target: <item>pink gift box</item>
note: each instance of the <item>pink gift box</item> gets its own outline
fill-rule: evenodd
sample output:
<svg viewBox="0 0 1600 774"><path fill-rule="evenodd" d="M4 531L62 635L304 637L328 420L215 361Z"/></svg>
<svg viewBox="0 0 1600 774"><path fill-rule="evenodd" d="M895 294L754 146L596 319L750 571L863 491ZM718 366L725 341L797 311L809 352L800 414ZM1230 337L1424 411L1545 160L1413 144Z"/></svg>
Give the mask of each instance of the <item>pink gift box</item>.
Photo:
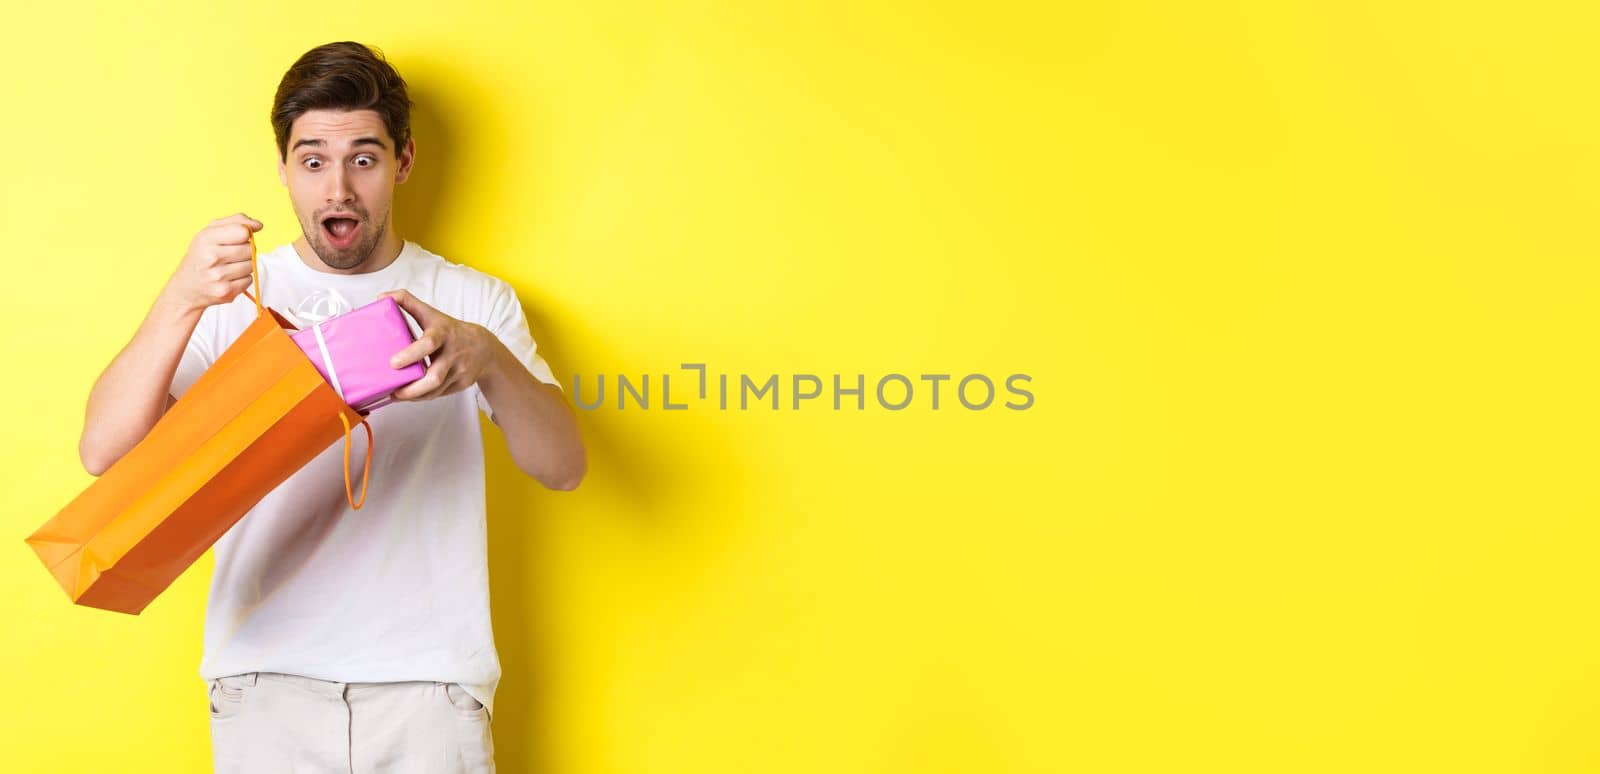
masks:
<svg viewBox="0 0 1600 774"><path fill-rule="evenodd" d="M304 328L290 335L321 374L350 406L360 412L365 413L389 403L391 393L421 378L426 373L426 365L420 361L400 369L390 367L390 358L414 342L415 338L400 307L391 297L383 297L372 303Z"/></svg>

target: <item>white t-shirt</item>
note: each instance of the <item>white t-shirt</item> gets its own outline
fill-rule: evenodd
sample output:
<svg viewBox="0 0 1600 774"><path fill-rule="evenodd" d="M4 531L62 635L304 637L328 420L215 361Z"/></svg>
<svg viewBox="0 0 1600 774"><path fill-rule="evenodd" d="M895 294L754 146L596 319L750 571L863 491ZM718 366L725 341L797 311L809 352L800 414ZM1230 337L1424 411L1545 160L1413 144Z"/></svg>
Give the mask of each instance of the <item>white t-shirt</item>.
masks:
<svg viewBox="0 0 1600 774"><path fill-rule="evenodd" d="M215 571L208 601L201 677L208 679L248 672L281 672L340 682L455 681L490 709L501 671L491 628L486 541L485 468L478 408L493 416L477 385L430 401L396 403L374 410L369 419L376 443L366 501L358 512L349 508L344 487L342 438L265 497L215 544ZM401 288L450 317L484 326L498 337L541 382L558 383L537 349L518 299L509 283L468 267L449 262L408 240L395 262L368 274L340 275L311 269L288 244L258 257L264 304L279 310L297 308L311 294L332 287L354 308L374 301L380 292ZM256 317L255 303L242 294L231 303L204 311L176 371L171 392L179 398ZM352 486L359 490L366 432L356 428L351 451Z"/></svg>

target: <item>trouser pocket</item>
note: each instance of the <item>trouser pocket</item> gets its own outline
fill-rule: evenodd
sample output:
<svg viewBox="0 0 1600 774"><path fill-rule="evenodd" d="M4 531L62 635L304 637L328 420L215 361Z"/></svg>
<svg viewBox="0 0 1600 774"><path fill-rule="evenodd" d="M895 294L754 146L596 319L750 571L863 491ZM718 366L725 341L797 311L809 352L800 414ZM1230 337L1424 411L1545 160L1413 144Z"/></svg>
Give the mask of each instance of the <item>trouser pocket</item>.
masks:
<svg viewBox="0 0 1600 774"><path fill-rule="evenodd" d="M210 705L210 715L213 720L225 720L238 715L242 710L247 700L247 695L254 685L256 675L252 674L227 676L211 680L209 689Z"/></svg>

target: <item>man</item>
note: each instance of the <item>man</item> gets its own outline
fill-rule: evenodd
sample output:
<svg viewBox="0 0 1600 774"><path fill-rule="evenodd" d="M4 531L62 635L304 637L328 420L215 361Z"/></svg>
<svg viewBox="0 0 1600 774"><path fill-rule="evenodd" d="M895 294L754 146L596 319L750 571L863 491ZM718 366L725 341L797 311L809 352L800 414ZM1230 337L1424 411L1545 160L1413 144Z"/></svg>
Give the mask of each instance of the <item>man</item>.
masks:
<svg viewBox="0 0 1600 774"><path fill-rule="evenodd" d="M573 489L586 471L585 455L574 418L533 339L513 288L499 279L443 259L398 235L391 208L395 187L407 179L415 158L405 81L379 54L359 43L340 42L307 51L282 77L272 111L280 178L289 191L302 236L259 257L263 303L288 311L336 291L353 309L388 294L418 322L422 335L391 361L396 368L428 358L427 376L395 393L396 402L371 414L376 441L369 498L358 513L345 502L342 445L337 443L267 496L216 544L201 674L209 683L214 761L218 771L458 772L494 770L489 719L500 670L491 630L485 536L484 465L478 412L481 408L503 432L516 466L551 489ZM134 337L99 378L89 399L80 452L86 469L97 476L133 447L252 320L250 238L263 224L241 213L212 222L199 232Z"/></svg>

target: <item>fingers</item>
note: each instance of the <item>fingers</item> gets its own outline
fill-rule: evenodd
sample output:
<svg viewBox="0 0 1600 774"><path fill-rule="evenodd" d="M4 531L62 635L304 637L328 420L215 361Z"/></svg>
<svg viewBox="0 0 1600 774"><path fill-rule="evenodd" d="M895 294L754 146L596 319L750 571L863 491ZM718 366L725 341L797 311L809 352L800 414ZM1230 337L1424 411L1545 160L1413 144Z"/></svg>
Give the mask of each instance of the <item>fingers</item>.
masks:
<svg viewBox="0 0 1600 774"><path fill-rule="evenodd" d="M382 292L378 297L392 297L399 306L413 317L425 330L443 315L430 306L417 299L407 291L403 290Z"/></svg>
<svg viewBox="0 0 1600 774"><path fill-rule="evenodd" d="M420 379L408 385L393 393L393 399L403 401L416 400L435 391L445 383L448 366L443 364L437 364Z"/></svg>
<svg viewBox="0 0 1600 774"><path fill-rule="evenodd" d="M262 223L254 219L243 213L236 213L236 214L221 218L211 221L210 226L215 226L227 224L238 224L247 226L250 232L259 231L262 227Z"/></svg>
<svg viewBox="0 0 1600 774"><path fill-rule="evenodd" d="M210 226L206 228L207 241L215 245L229 246L236 245L243 246L249 244L251 235L256 230L242 224L234 223Z"/></svg>
<svg viewBox="0 0 1600 774"><path fill-rule="evenodd" d="M215 274L217 269L225 269L227 279L237 275L237 271L231 268L242 264L247 272L252 258L252 251L248 240L253 231L251 225L241 222L215 223L200 232L191 248L190 254L199 270L213 272L209 279L220 279L225 275Z"/></svg>
<svg viewBox="0 0 1600 774"><path fill-rule="evenodd" d="M211 254L215 259L215 265L221 265L243 264L247 267L251 261L251 250L247 244L231 244L213 248Z"/></svg>
<svg viewBox="0 0 1600 774"><path fill-rule="evenodd" d="M432 366L427 371L422 378L402 388L394 393L394 397L398 400L413 400L432 392L446 382L450 368L450 364L435 358Z"/></svg>
<svg viewBox="0 0 1600 774"><path fill-rule="evenodd" d="M261 223L243 214L239 214L214 221L203 230L212 244L223 245L242 245L248 243L252 234L262 228Z"/></svg>
<svg viewBox="0 0 1600 774"><path fill-rule="evenodd" d="M391 359L391 368L400 369L422 360L426 356L430 356L437 352L442 344L442 337L436 332L425 331L417 340L396 354Z"/></svg>
<svg viewBox="0 0 1600 774"><path fill-rule="evenodd" d="M165 289L185 310L201 310L210 306L230 302L252 283L252 235L262 228L262 223L242 212L210 222L196 234Z"/></svg>
<svg viewBox="0 0 1600 774"><path fill-rule="evenodd" d="M226 281L222 285L220 295L218 300L223 303L230 302L246 291L250 289L252 282L251 276L247 275L245 277Z"/></svg>
<svg viewBox="0 0 1600 774"><path fill-rule="evenodd" d="M453 377L438 388L428 393L423 394L414 399L417 401L424 401L438 398L453 394L465 388L467 385L463 383L463 380L457 377Z"/></svg>
<svg viewBox="0 0 1600 774"><path fill-rule="evenodd" d="M253 272L252 264L247 260L224 263L214 270L216 279L226 281L235 280L241 278L249 279Z"/></svg>
<svg viewBox="0 0 1600 774"><path fill-rule="evenodd" d="M469 386L461 376L453 374L442 378L435 383L427 377L394 393L393 397L397 400L408 401L425 401L453 394ZM447 367L433 370L446 371Z"/></svg>

